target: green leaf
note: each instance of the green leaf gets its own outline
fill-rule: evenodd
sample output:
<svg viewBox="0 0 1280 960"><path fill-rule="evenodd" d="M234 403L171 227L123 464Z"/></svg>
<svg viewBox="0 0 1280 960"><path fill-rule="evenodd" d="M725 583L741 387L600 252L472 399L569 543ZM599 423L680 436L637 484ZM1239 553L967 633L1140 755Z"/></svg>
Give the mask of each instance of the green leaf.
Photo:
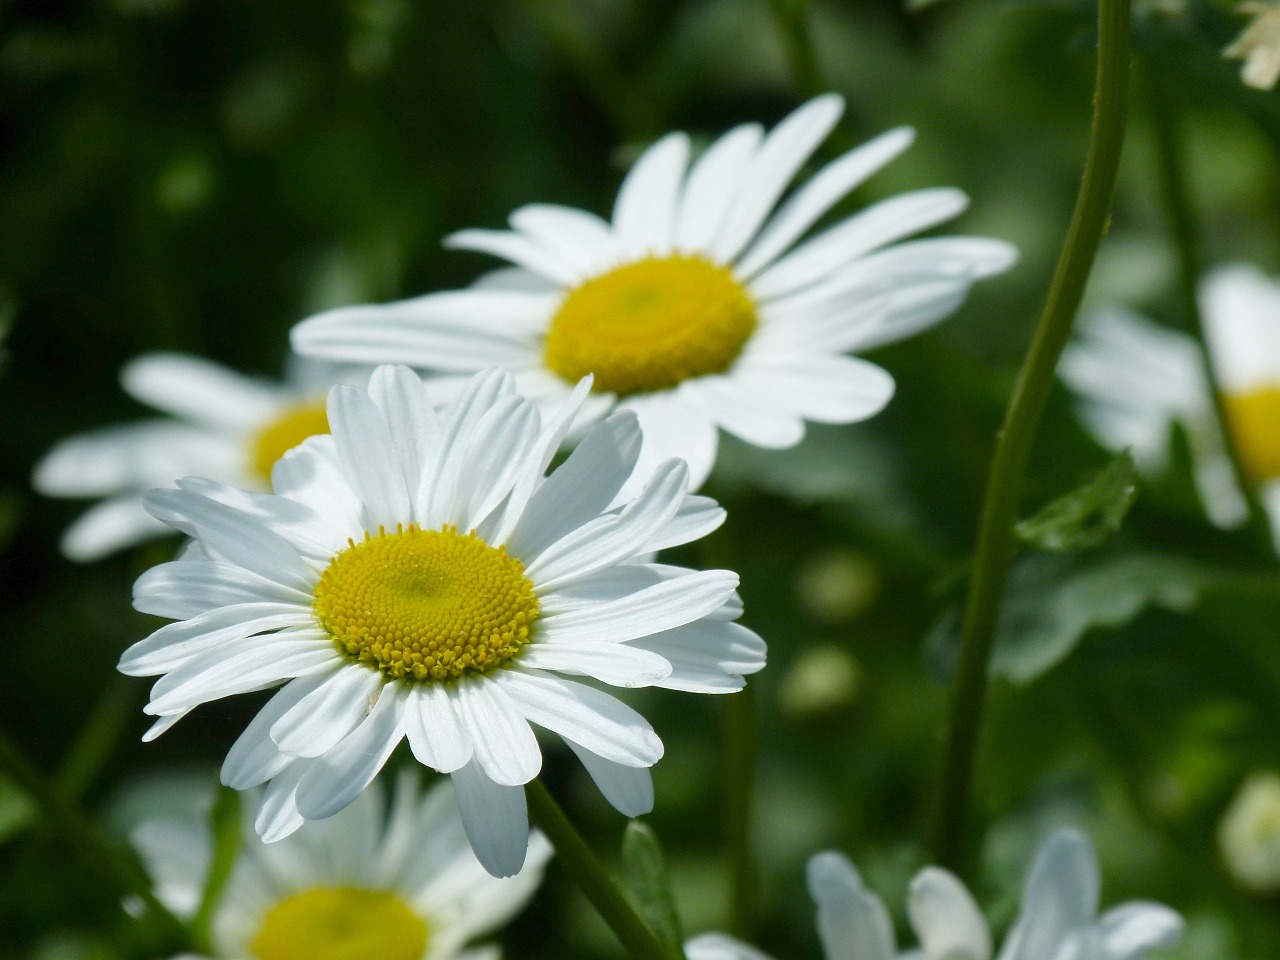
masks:
<svg viewBox="0 0 1280 960"><path fill-rule="evenodd" d="M671 947L678 955L682 952L683 935L674 897L672 893L660 844L656 834L648 825L638 820L631 820L625 830L622 845L622 855L629 883L638 901L642 915L659 940Z"/></svg>
<svg viewBox="0 0 1280 960"><path fill-rule="evenodd" d="M37 809L34 803L23 790L6 777L0 777L0 843L12 838L34 822L37 814Z"/></svg>
<svg viewBox="0 0 1280 960"><path fill-rule="evenodd" d="M1015 531L1019 538L1037 548L1055 552L1096 547L1118 531L1137 494L1137 471L1131 454L1125 449L1091 481L1051 503L1032 517L1016 525Z"/></svg>

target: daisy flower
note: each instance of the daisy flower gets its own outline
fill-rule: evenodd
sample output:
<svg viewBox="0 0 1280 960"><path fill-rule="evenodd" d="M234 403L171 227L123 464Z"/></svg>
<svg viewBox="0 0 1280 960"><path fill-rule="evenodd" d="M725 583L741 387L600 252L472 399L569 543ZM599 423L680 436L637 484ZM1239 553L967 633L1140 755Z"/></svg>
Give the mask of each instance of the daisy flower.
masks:
<svg viewBox="0 0 1280 960"><path fill-rule="evenodd" d="M543 476L591 386L586 379L559 410L547 417L516 392L511 375L493 370L475 376L438 418L418 377L406 367L376 369L367 390L336 386L327 400L331 435L311 437L276 463L271 494L256 494L198 478L147 495L149 511L196 541L192 552L144 573L133 591L137 609L176 620L125 651L119 669L130 675L160 675L145 711L159 718L146 737L157 736L201 702L283 684L231 748L222 770L223 782L240 790L266 783L255 826L266 841L286 836L307 820L331 816L356 798L404 738L418 761L453 777L468 835L482 863L497 875L513 875L524 860L528 816L522 786L538 774L543 757L530 723L557 734L574 751L611 804L630 817L649 811L653 798L648 768L662 756L662 743L643 717L604 691L570 676L619 687L655 686L704 693L732 692L764 664L765 644L739 623L738 575L721 569L701 572L649 562L654 551L697 539L719 526L725 514L711 499L687 495L687 468L677 459L658 466L634 498L618 499L635 471L641 440L636 415L622 411L595 425L559 469Z"/></svg>
<svg viewBox="0 0 1280 960"><path fill-rule="evenodd" d="M1149 950L1170 946L1179 940L1184 925L1179 915L1161 904L1139 901L1125 903L1099 916L1100 870L1088 839L1075 831L1061 830L1053 832L1039 848L1025 884L1020 912L998 955L998 960L1142 960ZM898 953L892 922L880 898L866 889L855 867L843 855L830 851L816 854L808 864L808 887L817 907L817 929L826 960L992 960L993 942L989 926L966 888L952 873L936 867L925 868L910 882L908 916L920 948ZM707 934L690 940L685 949L689 960L769 960L762 953L723 934Z"/></svg>
<svg viewBox="0 0 1280 960"><path fill-rule="evenodd" d="M1157 473L1169 465L1171 426L1177 422L1184 428L1194 460L1195 482L1210 521L1227 529L1244 521L1247 512L1215 414L1211 392L1195 342L1187 335L1164 328L1129 311L1112 308L1093 315L1064 353L1059 374L1077 395L1080 417L1103 446L1116 451L1130 447L1144 472ZM1208 352L1223 399L1228 426L1244 473L1258 490L1280 550L1280 354L1280 286L1250 265L1233 263L1213 270L1201 282L1199 295Z"/></svg>
<svg viewBox="0 0 1280 960"><path fill-rule="evenodd" d="M162 418L103 428L61 440L36 466L32 486L47 497L104 498L81 515L63 535L61 549L68 558L82 563L97 560L119 550L173 532L143 510L142 495L148 488L171 484L175 478L195 474L262 490L268 487L272 465L287 450L309 436L327 431L323 403L324 392L336 379L333 365L302 361L292 363L286 382L277 384L249 378L207 360L180 354L153 352L130 361L121 372L121 385L133 398L167 415Z"/></svg>
<svg viewBox="0 0 1280 960"><path fill-rule="evenodd" d="M968 204L963 192L947 188L920 190L892 197L816 231L812 229L846 196L910 145L914 132L897 128L839 157L778 202L843 113L843 100L830 93L806 103L766 134L758 124L743 124L720 137L691 165L689 136L673 132L646 149L622 183L610 223L582 210L543 204L528 205L510 215L511 231L465 230L446 239L447 246L489 253L514 263L464 290L433 294L386 305L342 308L315 315L293 329L293 346L302 354L359 361L408 363L449 384L482 367L511 369L521 392L540 402L565 396L586 373L594 375L590 410L597 414L616 406L636 412L644 432L641 464L649 468L671 455L686 459L695 490L712 470L720 428L757 447L786 448L800 442L806 421L847 424L871 417L888 402L895 386L887 371L845 353L863 351L921 332L960 307L973 280L1008 269L1016 255L1009 243L978 237L901 240L957 216Z"/></svg>
<svg viewBox="0 0 1280 960"><path fill-rule="evenodd" d="M532 834L526 868L514 878L492 878L477 861L465 837L454 792L448 783L439 783L421 796L413 776L402 775L396 780L389 806L376 783L346 809L328 820L310 824L278 844L264 844L246 823L232 871L210 922L211 955L220 960L498 960L497 947L467 948L472 941L501 927L525 906L538 887L551 849L540 834ZM132 829L130 838L155 882L157 896L180 917L191 919L198 907L213 854L207 819L188 807L149 817Z"/></svg>

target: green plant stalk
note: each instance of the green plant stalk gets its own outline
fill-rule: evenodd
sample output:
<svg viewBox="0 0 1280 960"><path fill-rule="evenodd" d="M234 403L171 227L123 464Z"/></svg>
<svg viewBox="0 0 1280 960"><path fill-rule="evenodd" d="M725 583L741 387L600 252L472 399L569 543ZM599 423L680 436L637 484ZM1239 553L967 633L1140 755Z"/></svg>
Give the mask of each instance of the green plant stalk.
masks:
<svg viewBox="0 0 1280 960"><path fill-rule="evenodd" d="M57 773L55 783L57 789L67 803L76 804L115 752L128 721L134 714L137 685L131 682L131 678L116 676L111 679L95 704L78 737Z"/></svg>
<svg viewBox="0 0 1280 960"><path fill-rule="evenodd" d="M804 97L810 98L822 93L824 89L807 18L810 0L769 0L769 6L781 30L796 87Z"/></svg>
<svg viewBox="0 0 1280 960"><path fill-rule="evenodd" d="M1254 485L1243 467L1236 441L1229 426L1224 399L1209 352L1197 292L1198 281L1202 271L1197 220L1189 196L1180 132L1172 92L1147 67L1147 91L1157 150L1162 202L1177 261L1177 291L1183 322L1197 343L1204 376L1209 388L1214 412L1236 483L1244 498L1247 509L1247 527L1253 539L1270 554L1273 548L1268 521Z"/></svg>
<svg viewBox="0 0 1280 960"><path fill-rule="evenodd" d="M536 779L529 782L525 789L532 821L547 837L555 851L557 859L614 934L635 960L683 960L683 955L664 946L641 918L541 781Z"/></svg>
<svg viewBox="0 0 1280 960"><path fill-rule="evenodd" d="M35 801L60 837L117 886L120 895L137 897L146 907L146 916L154 917L165 930L165 934L176 943L186 945L188 938L186 925L155 897L150 880L135 858L79 812L58 790L40 774L4 736L0 734L0 768Z"/></svg>
<svg viewBox="0 0 1280 960"><path fill-rule="evenodd" d="M190 923L191 937L197 950L204 954L213 955L211 933L213 916L229 881L239 849L241 834L241 805L239 792L231 788L222 786L210 815L213 851L199 906Z"/></svg>
<svg viewBox="0 0 1280 960"><path fill-rule="evenodd" d="M756 697L753 688L749 685L742 690L726 696L724 720L725 771L724 818L725 841L730 870L730 909L729 932L740 939L752 941L756 925L756 874L751 842L752 809L754 804L757 737Z"/></svg>
<svg viewBox="0 0 1280 960"><path fill-rule="evenodd" d="M1107 229L1125 131L1129 82L1131 17L1129 0L1099 0L1099 49L1092 129L1083 178L1071 222L1035 335L1014 389L998 439L985 491L966 607L959 660L949 702L949 719L935 819L933 862L956 871L962 869L973 769L987 686L991 649L1014 549L1014 530L1026 468L1060 355L1066 343L1102 236Z"/></svg>

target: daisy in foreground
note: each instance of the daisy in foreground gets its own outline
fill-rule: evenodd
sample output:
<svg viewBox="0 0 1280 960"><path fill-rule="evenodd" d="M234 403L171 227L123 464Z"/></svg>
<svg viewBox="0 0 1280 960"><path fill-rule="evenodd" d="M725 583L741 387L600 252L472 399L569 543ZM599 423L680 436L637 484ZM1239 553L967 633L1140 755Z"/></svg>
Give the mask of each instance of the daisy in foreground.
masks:
<svg viewBox="0 0 1280 960"><path fill-rule="evenodd" d="M209 924L211 955L222 960L498 960L497 947L465 949L471 941L500 927L524 907L539 885L551 849L539 833L531 836L527 865L516 878L499 879L489 876L475 859L465 837L452 787L442 782L420 797L413 776L399 776L388 808L378 783L330 820L310 824L278 844L266 845L249 829L244 830L232 871ZM191 919L199 905L213 852L207 821L185 810L144 820L130 836L155 882L158 897L180 917Z"/></svg>
<svg viewBox="0 0 1280 960"><path fill-rule="evenodd" d="M1178 914L1161 904L1133 900L1099 915L1100 871L1089 841L1076 831L1058 830L1042 843L1025 883L1020 913L999 952L999 960L1141 960L1149 950L1171 946L1179 939L1184 925ZM891 920L881 900L865 888L855 867L841 854L826 851L811 858L808 868L808 887L817 907L817 927L826 960L992 960L993 946L990 929L969 892L952 873L932 866L923 870L911 881L907 912L920 949L898 953ZM706 934L686 943L687 960L768 960L763 954L723 934Z"/></svg>
<svg viewBox="0 0 1280 960"><path fill-rule="evenodd" d="M62 538L62 552L70 559L85 563L173 531L143 510L142 495L148 488L171 485L175 478L195 474L259 489L268 489L272 465L283 453L307 437L327 430L323 404L324 392L335 382L333 365L295 361L285 383L274 384L246 377L204 359L178 354L155 353L141 356L128 363L121 372L122 386L133 398L166 414L168 418L107 427L61 440L37 465L31 482L38 492L53 497L105 498L78 518Z"/></svg>
<svg viewBox="0 0 1280 960"><path fill-rule="evenodd" d="M1171 429L1176 422L1184 429L1193 455L1196 485L1209 519L1222 528L1239 526L1247 512L1214 411L1212 393L1197 346L1189 336L1158 325L1131 312L1113 309L1096 314L1064 353L1059 375L1078 396L1081 417L1102 445L1116 451L1130 447L1141 469L1156 474L1169 465ZM1207 349L1222 396L1227 423L1246 479L1256 486L1280 551L1280 357L1280 285L1248 264L1231 264L1216 269L1204 277L1199 292Z"/></svg>
<svg viewBox="0 0 1280 960"><path fill-rule="evenodd" d="M695 490L706 479L715 460L719 428L761 448L788 448L802 439L805 421L851 424L882 410L895 388L889 373L866 361L843 355L905 338L930 326L960 307L973 281L1009 268L1017 253L1008 243L984 238L948 237L899 242L958 215L968 202L955 188L927 189L894 196L813 233L812 228L854 189L909 146L914 132L898 128L833 160L778 205L793 179L834 127L844 108L840 97L830 94L811 100L766 134L757 123L736 127L715 141L691 166L688 135L671 133L646 150L621 185L611 223L582 210L544 204L525 206L510 215L511 231L465 230L447 239L448 246L491 253L516 265L483 278L474 287L384 305L343 308L316 315L293 329L293 346L302 354L360 362L405 362L452 386L476 369L498 365L514 372L520 392L539 402L563 397L587 374L595 376L589 410L597 415L615 406L635 411L645 432L641 463L650 468L669 456L685 458Z"/></svg>
<svg viewBox="0 0 1280 960"><path fill-rule="evenodd" d="M408 367L376 369L367 391L339 386L328 397L329 436L312 437L275 464L271 496L193 478L147 496L148 510L195 540L196 549L141 576L133 594L138 610L177 620L126 650L119 668L129 675L159 675L146 711L159 718L146 737L157 736L200 703L285 683L252 721L225 758L223 782L240 790L266 783L255 825L263 840L281 839L309 819L328 818L356 798L404 738L420 763L452 775L468 836L481 862L495 875L513 875L524 861L528 817L522 786L538 774L543 758L530 722L558 734L577 755L610 803L630 817L649 811L653 798L649 768L662 754L662 743L643 717L607 693L562 674L622 687L656 686L703 693L732 693L764 665L765 644L739 623L738 575L723 569L699 572L648 562L654 551L701 538L725 519L714 500L688 495L685 463L668 460L644 477L641 493L620 503L618 494L633 476L642 437L634 414L621 412L592 427L563 466L543 476L590 388L586 379L553 416L543 418L501 370L477 374L438 418L421 383Z"/></svg>

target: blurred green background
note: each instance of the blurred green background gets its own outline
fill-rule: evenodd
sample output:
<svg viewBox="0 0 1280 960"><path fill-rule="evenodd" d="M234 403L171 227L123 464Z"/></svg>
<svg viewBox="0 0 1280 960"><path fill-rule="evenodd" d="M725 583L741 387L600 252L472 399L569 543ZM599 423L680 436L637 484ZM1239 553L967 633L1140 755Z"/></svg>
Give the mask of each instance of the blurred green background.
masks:
<svg viewBox="0 0 1280 960"><path fill-rule="evenodd" d="M759 944L782 959L818 956L801 866L811 852L834 845L851 855L901 919L907 878L922 862L953 635L991 442L1071 213L1087 139L1094 41L1091 3L946 0L914 13L886 0L377 0L251 3L228 0L50 1L0 4L0 321L9 328L0 383L0 599L9 658L0 674L0 718L35 766L76 779L75 750L107 757L83 786L84 809L97 816L120 786L143 773L216 764L258 703L252 696L205 707L153 745L140 745L146 682L114 677L121 649L154 626L129 608L131 579L171 553L168 541L81 568L59 558L56 540L81 505L39 498L27 487L32 465L60 436L144 414L117 389L117 369L134 354L163 348L198 353L250 373L279 375L289 326L316 309L464 285L490 262L440 250L440 237L464 226L500 227L509 209L538 200L608 212L621 175L639 147L673 127L706 139L743 120L776 121L812 92L836 89L849 109L826 155L901 123L918 128L916 146L859 192L858 203L919 186L957 185L972 195L972 210L946 230L1012 240L1024 256L1011 274L983 282L962 312L933 332L875 355L900 384L889 410L864 426L814 429L798 450L776 455L729 443L710 490L731 508L722 544L742 574L747 622L770 642L770 667L755 679L761 722L757 835L762 883ZM999 927L1010 922L1031 848L1050 825L1075 822L1092 832L1104 866L1104 902L1159 898L1183 912L1191 926L1177 957L1207 960L1280 956L1280 904L1243 893L1226 874L1214 838L1224 808L1249 771L1280 765L1280 590L1273 559L1204 523L1182 463L1167 480L1145 487L1122 532L1104 547L1067 557L1021 557L1013 597L1023 613L1002 637L1021 682L997 679L976 788L985 844L976 892ZM1124 302L1180 325L1148 114L1151 84L1160 84L1182 123L1207 260L1247 258L1273 273L1280 267L1280 101L1245 89L1219 52L1243 24L1225 5L1151 0L1136 10L1134 110L1114 218L1089 292L1091 302ZM109 888L11 788L0 784L0 956L109 958L147 955L148 942L124 922ZM634 697L666 741L655 812L689 933L724 927L726 902L715 700L648 691ZM574 889L555 870L537 902L503 939L513 958L621 955ZM1108 459L1081 431L1060 388L1052 398L1027 487L1026 513L1091 477ZM614 860L622 823L570 761L554 754L547 774L606 856ZM1095 625L1089 611L1120 602L1120 625Z"/></svg>

